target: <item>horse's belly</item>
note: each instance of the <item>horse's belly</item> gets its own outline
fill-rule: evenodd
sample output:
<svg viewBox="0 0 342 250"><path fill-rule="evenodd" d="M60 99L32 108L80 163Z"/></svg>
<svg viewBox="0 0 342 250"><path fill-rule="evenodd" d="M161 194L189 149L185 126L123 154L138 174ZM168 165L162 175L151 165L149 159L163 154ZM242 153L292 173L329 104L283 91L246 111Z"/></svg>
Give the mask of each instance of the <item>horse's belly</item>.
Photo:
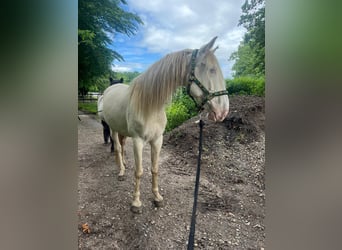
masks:
<svg viewBox="0 0 342 250"><path fill-rule="evenodd" d="M119 117L116 119L111 119L107 122L109 126L112 130L117 132L122 135L127 136L129 136L127 129L127 124L125 119L119 119Z"/></svg>

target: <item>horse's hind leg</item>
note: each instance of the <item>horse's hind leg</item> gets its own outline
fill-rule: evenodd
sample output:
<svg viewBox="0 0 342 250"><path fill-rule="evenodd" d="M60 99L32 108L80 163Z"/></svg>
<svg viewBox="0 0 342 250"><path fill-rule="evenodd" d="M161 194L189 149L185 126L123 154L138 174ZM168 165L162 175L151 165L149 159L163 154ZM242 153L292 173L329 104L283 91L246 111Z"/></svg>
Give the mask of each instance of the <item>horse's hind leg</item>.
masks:
<svg viewBox="0 0 342 250"><path fill-rule="evenodd" d="M150 142L151 148L151 158L152 166L151 170L152 174L152 191L154 195L154 202L156 207L160 207L163 206L163 197L160 195L158 185L158 175L159 165L158 167L159 161L159 157L162 145L163 139L162 135L158 138Z"/></svg>
<svg viewBox="0 0 342 250"><path fill-rule="evenodd" d="M118 133L117 132L113 132L112 135L114 140L115 146L115 156L116 162L119 166L120 167L120 171L118 177L119 180L123 180L124 178L125 171L125 167L123 163L122 152L122 148L118 137Z"/></svg>
<svg viewBox="0 0 342 250"><path fill-rule="evenodd" d="M126 167L126 163L124 155L124 148L126 140L126 137L119 134L118 136L121 146L121 153L123 161L123 163Z"/></svg>

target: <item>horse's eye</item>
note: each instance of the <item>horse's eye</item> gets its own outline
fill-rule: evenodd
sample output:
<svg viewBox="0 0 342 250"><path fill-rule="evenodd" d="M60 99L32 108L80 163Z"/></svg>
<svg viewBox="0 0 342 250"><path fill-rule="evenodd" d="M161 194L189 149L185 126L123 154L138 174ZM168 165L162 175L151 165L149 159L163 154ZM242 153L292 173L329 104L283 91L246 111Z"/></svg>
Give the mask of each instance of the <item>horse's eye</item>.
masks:
<svg viewBox="0 0 342 250"><path fill-rule="evenodd" d="M211 68L210 71L211 75L212 74L216 73L216 69L215 68Z"/></svg>

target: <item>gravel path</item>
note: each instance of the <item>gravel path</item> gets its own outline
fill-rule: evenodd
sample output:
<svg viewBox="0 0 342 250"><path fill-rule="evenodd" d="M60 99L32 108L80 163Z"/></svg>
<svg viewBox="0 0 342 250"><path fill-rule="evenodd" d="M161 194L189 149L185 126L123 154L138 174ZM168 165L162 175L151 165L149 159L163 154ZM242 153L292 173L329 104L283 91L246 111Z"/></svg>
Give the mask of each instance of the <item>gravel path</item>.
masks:
<svg viewBox="0 0 342 250"><path fill-rule="evenodd" d="M143 213L138 215L130 212L130 205L132 198L134 179L132 140L128 138L126 147L127 177L123 182L117 180L118 168L114 162L114 156L110 152L110 145L103 145L102 127L96 116L80 113L78 132L79 185L78 183L79 249L186 249L192 207L198 144L198 125L194 124L195 117L164 136L164 142L161 154L160 169L160 189L165 201L165 207L156 209L153 204L153 196L151 192L150 153L149 145L145 146L143 156L144 173L141 185L141 199L143 203ZM204 134L201 177L195 241L197 249L262 249L265 244L265 230L264 226L265 208L264 163L265 145L264 122L264 99L256 97L231 97L231 110L229 116L223 123L217 124L206 122ZM81 226L87 222L90 231L83 232Z"/></svg>

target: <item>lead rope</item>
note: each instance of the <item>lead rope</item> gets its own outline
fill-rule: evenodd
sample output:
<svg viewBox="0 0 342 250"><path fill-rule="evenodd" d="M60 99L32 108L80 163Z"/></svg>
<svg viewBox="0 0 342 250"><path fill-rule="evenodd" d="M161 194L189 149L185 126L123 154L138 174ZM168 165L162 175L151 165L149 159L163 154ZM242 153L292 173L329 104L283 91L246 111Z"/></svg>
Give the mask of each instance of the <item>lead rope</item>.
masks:
<svg viewBox="0 0 342 250"><path fill-rule="evenodd" d="M200 129L199 142L199 151L197 165L196 179L195 183L194 198L193 208L191 222L190 232L188 242L188 250L193 250L194 248L194 242L195 230L196 218L197 202L199 186L200 172L201 159L202 149L202 132L204 124L204 123L200 118L199 125Z"/></svg>

